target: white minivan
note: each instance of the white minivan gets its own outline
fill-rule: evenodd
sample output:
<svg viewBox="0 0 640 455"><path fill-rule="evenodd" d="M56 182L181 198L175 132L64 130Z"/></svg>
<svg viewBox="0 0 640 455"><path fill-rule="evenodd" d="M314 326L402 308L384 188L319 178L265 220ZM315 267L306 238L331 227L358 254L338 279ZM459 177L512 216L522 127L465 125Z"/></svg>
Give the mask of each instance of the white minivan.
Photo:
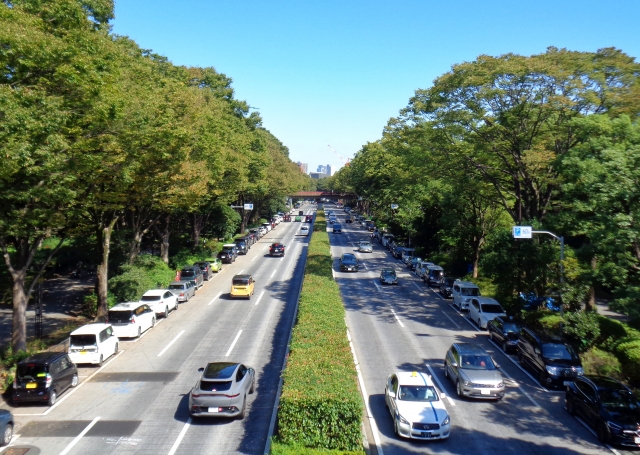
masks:
<svg viewBox="0 0 640 455"><path fill-rule="evenodd" d="M478 286L473 283L459 280L455 280L452 289L452 293L453 305L457 307L460 310L464 310L469 308L469 305L473 297L481 296L480 290Z"/></svg>
<svg viewBox="0 0 640 455"><path fill-rule="evenodd" d="M147 330L155 326L156 319L155 312L146 304L142 302L130 302L126 303L121 303L108 310L108 321L113 327L115 333L119 338L128 337L138 337Z"/></svg>
<svg viewBox="0 0 640 455"><path fill-rule="evenodd" d="M91 323L83 326L77 329L70 334L70 341L68 351L69 356L72 362L76 364L95 364L102 365L103 361L112 355L117 353L119 348L119 339L114 333L112 325L104 323Z"/></svg>

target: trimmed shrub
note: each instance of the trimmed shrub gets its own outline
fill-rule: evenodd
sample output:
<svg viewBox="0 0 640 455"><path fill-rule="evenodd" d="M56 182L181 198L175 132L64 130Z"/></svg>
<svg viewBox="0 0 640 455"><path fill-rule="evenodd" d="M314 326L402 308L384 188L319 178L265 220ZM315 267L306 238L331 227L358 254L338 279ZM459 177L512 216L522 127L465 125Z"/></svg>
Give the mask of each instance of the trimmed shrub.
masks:
<svg viewBox="0 0 640 455"><path fill-rule="evenodd" d="M108 285L109 291L115 298L118 302L138 301L147 290L157 288L164 288L175 278L175 272L171 269L158 257L149 255L140 255L135 260L133 264L127 264L120 266L121 274L110 279Z"/></svg>
<svg viewBox="0 0 640 455"><path fill-rule="evenodd" d="M589 312L580 311L571 313L565 315L565 319L566 323L563 328L564 333L578 351L582 352L586 351L595 344L600 335L599 315L594 312Z"/></svg>
<svg viewBox="0 0 640 455"><path fill-rule="evenodd" d="M536 330L545 331L551 333L559 334L564 320L559 314L549 311L533 311L531 312L523 312L523 318L526 326Z"/></svg>
<svg viewBox="0 0 640 455"><path fill-rule="evenodd" d="M310 241L303 285L299 303L298 318L292 334L291 348L286 369L283 374L284 383L278 416L278 442L285 445L334 450L362 450L362 419L364 406L357 385L357 377L349 344L346 335L345 312L339 290L332 276L333 261L323 212L318 212L314 226L314 233Z"/></svg>
<svg viewBox="0 0 640 455"><path fill-rule="evenodd" d="M299 445L293 446L279 443L274 441L271 446L270 454L273 455L363 455L366 453L362 450L358 451L332 450L307 448Z"/></svg>
<svg viewBox="0 0 640 455"><path fill-rule="evenodd" d="M622 379L622 367L619 360L612 353L601 350L597 348L592 348L581 355L582 364L586 374L599 375L613 377L617 379Z"/></svg>
<svg viewBox="0 0 640 455"><path fill-rule="evenodd" d="M622 365L622 374L627 377L632 385L636 386L640 385L640 339L626 339L616 345L614 353Z"/></svg>
<svg viewBox="0 0 640 455"><path fill-rule="evenodd" d="M599 316L598 321L600 333L599 337L596 343L598 347L607 351L611 351L616 343L627 336L627 330L624 324L616 320L603 316Z"/></svg>

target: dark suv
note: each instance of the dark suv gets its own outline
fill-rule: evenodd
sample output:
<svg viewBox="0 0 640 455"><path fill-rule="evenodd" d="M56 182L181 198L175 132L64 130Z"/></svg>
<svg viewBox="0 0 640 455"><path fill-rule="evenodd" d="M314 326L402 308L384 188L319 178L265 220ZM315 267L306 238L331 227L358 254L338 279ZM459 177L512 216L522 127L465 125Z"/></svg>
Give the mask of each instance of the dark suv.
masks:
<svg viewBox="0 0 640 455"><path fill-rule="evenodd" d="M204 284L204 276L202 270L197 266L189 266L185 267L181 270L180 277L181 281L194 281L196 289L201 288Z"/></svg>
<svg viewBox="0 0 640 455"><path fill-rule="evenodd" d="M46 402L51 406L56 402L57 396L70 387L75 387L78 383L78 369L66 353L60 353L42 352L34 355L18 363L14 380L12 400L15 405L27 402Z"/></svg>
<svg viewBox="0 0 640 455"><path fill-rule="evenodd" d="M529 368L536 374L541 385L548 387L563 387L575 378L583 374L583 370L580 359L569 344L560 338L537 332L528 328L523 328L518 339L518 359L521 364Z"/></svg>
<svg viewBox="0 0 640 455"><path fill-rule="evenodd" d="M455 278L451 277L444 277L441 281L439 287L439 288L441 295L445 298L451 298L453 285Z"/></svg>
<svg viewBox="0 0 640 455"><path fill-rule="evenodd" d="M237 248L238 254L242 254L246 255L248 251L249 247L246 240L243 237L242 239L238 239L234 242Z"/></svg>
<svg viewBox="0 0 640 455"><path fill-rule="evenodd" d="M205 281L209 281L213 274L210 262L206 261L201 261L193 264L194 268L196 266L200 268L203 274L203 277Z"/></svg>

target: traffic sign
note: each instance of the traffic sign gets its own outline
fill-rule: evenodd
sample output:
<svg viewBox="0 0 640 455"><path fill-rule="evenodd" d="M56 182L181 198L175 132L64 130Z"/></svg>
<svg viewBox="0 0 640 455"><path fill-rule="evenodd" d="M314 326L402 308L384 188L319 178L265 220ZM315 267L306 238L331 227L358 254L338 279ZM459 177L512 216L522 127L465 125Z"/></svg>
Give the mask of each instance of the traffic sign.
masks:
<svg viewBox="0 0 640 455"><path fill-rule="evenodd" d="M245 203L244 206L244 210L253 210L253 204L251 203Z"/></svg>
<svg viewBox="0 0 640 455"><path fill-rule="evenodd" d="M514 226L513 229L513 237L517 239L519 238L522 239L528 239L532 238L532 227L530 226Z"/></svg>

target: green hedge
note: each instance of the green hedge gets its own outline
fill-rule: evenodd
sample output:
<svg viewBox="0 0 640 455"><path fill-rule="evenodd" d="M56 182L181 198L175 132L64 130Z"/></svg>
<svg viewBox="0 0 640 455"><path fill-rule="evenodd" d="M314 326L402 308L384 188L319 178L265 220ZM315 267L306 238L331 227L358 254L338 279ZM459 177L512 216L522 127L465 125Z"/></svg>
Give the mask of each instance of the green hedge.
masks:
<svg viewBox="0 0 640 455"><path fill-rule="evenodd" d="M120 266L120 274L110 279L108 283L109 292L113 295L118 302L138 301L147 290L158 288L164 288L175 278L175 271L170 268L158 257L149 255L140 255L135 260L133 264L127 264Z"/></svg>
<svg viewBox="0 0 640 455"><path fill-rule="evenodd" d="M278 431L275 443L279 453L287 453L283 446L289 446L300 454L299 447L345 451L357 451L362 454L362 419L364 406L357 385L357 378L352 355L346 335L345 312L338 287L333 279L332 270L333 261L323 211L318 211L314 228L314 232L310 241L303 285L299 303L298 318L292 334L291 347L287 366L283 374L284 383L278 416Z"/></svg>

